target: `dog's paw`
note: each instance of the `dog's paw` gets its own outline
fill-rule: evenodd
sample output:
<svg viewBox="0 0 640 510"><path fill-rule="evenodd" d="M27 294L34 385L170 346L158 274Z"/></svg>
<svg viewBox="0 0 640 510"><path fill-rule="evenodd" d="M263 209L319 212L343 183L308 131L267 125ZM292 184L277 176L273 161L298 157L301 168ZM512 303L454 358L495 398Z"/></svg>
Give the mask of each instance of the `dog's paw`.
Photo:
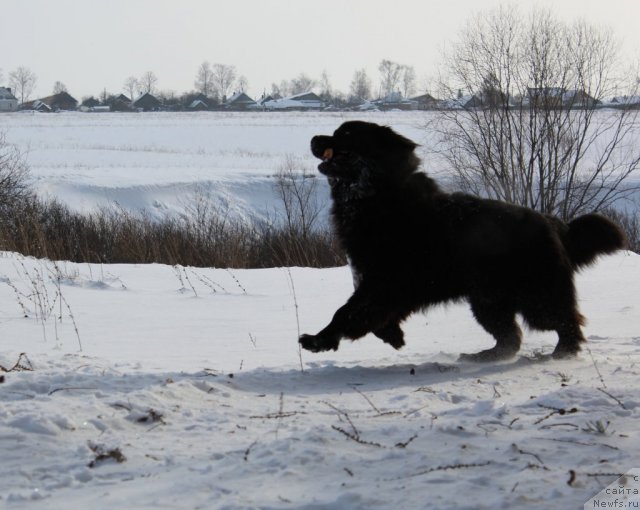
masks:
<svg viewBox="0 0 640 510"><path fill-rule="evenodd" d="M403 332L398 323L393 323L385 326L373 332L377 337L381 339L386 343L390 344L391 346L397 350L400 350L405 344Z"/></svg>
<svg viewBox="0 0 640 510"><path fill-rule="evenodd" d="M304 334L300 336L299 341L300 345L306 350L313 352L321 352L331 350L338 350L339 340L328 339L317 335Z"/></svg>

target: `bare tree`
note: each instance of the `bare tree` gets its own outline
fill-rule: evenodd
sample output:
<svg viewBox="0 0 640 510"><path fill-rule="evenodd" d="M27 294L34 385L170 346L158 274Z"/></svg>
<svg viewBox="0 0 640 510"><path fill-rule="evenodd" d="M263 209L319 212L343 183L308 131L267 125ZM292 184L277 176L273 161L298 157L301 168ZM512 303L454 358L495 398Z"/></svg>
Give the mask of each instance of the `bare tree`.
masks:
<svg viewBox="0 0 640 510"><path fill-rule="evenodd" d="M31 196L31 189L29 185L29 171L24 156L17 147L7 142L5 133L0 131L0 221L4 220L7 214L18 204Z"/></svg>
<svg viewBox="0 0 640 510"><path fill-rule="evenodd" d="M196 90L208 98L212 95L214 86L213 83L213 71L209 62L205 61L199 66L194 84Z"/></svg>
<svg viewBox="0 0 640 510"><path fill-rule="evenodd" d="M138 79L133 76L129 76L125 81L123 85L124 91L128 94L129 99L134 100L136 93L139 88Z"/></svg>
<svg viewBox="0 0 640 510"><path fill-rule="evenodd" d="M367 74L366 70L365 68L355 71L353 78L350 85L350 92L351 96L366 100L371 97L371 81Z"/></svg>
<svg viewBox="0 0 640 510"><path fill-rule="evenodd" d="M35 88L37 77L29 68L21 66L9 74L9 83L19 97L22 104L29 100L29 98Z"/></svg>
<svg viewBox="0 0 640 510"><path fill-rule="evenodd" d="M479 14L467 24L452 52L446 59L451 74L442 85L442 94L454 98L456 90L464 90L475 96L474 102L443 111L429 127L439 133L440 153L453 169L458 185L468 191L526 206L567 219L587 211L603 209L632 192L627 180L640 164L640 150L630 142L637 127L637 110L623 107L615 111L601 111L596 108L600 101L626 85L617 76L617 46L610 31L594 28L583 22L569 24L558 21L547 10L534 10L528 18L512 6Z"/></svg>
<svg viewBox="0 0 640 510"><path fill-rule="evenodd" d="M410 97L414 94L416 87L416 75L415 70L413 66L403 65L401 68L401 72L400 81L402 88L402 92L404 97Z"/></svg>
<svg viewBox="0 0 640 510"><path fill-rule="evenodd" d="M276 176L274 184L275 193L282 203L286 228L290 235L301 238L303 242L307 240L315 230L317 221L322 209L318 199L318 182L314 175L306 172L301 166L299 161L293 155L287 155Z"/></svg>
<svg viewBox="0 0 640 510"><path fill-rule="evenodd" d="M240 76L239 76L236 82L236 86L239 92L241 92L245 93L248 89L249 86L247 77L243 75L242 75Z"/></svg>
<svg viewBox="0 0 640 510"><path fill-rule="evenodd" d="M66 86L61 82L57 80L54 84L53 90L53 94L56 95L64 92L68 92L68 90Z"/></svg>
<svg viewBox="0 0 640 510"><path fill-rule="evenodd" d="M291 80L289 94L294 95L299 94L310 91L317 86L317 81L303 73L301 73L296 77Z"/></svg>
<svg viewBox="0 0 640 510"><path fill-rule="evenodd" d="M382 60L379 65L378 69L380 73L380 96L385 97L397 90L401 79L402 66L395 62L388 60Z"/></svg>
<svg viewBox="0 0 640 510"><path fill-rule="evenodd" d="M141 77L138 81L139 92L142 94L149 93L147 94L152 94L155 92L158 79L155 74L151 71L146 71Z"/></svg>
<svg viewBox="0 0 640 510"><path fill-rule="evenodd" d="M333 90L330 81L329 75L327 71L323 70L320 81L319 85L320 91L320 96L323 100L328 102L332 99L333 95Z"/></svg>
<svg viewBox="0 0 640 510"><path fill-rule="evenodd" d="M281 82L280 84L272 83L271 86L271 90L270 94L275 97L278 96L286 96L287 94L287 90L288 84L285 82Z"/></svg>
<svg viewBox="0 0 640 510"><path fill-rule="evenodd" d="M220 101L225 101L236 79L236 71L235 66L217 63L212 66L212 89L214 93Z"/></svg>

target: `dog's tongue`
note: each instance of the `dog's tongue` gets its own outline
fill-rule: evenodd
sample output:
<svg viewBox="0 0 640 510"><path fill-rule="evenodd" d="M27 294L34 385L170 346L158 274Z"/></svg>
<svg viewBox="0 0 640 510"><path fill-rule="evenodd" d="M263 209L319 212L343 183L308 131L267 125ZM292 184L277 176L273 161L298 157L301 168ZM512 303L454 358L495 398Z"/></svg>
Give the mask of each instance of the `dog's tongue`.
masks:
<svg viewBox="0 0 640 510"><path fill-rule="evenodd" d="M331 148L326 148L323 153L322 158L325 161L330 160L333 156L333 149Z"/></svg>

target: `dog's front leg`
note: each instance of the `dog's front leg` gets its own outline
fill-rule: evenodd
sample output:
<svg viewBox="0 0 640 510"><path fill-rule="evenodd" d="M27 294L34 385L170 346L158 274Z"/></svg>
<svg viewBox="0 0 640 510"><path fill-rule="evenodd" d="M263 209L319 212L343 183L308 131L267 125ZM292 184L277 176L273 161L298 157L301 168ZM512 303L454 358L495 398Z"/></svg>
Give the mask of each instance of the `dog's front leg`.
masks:
<svg viewBox="0 0 640 510"><path fill-rule="evenodd" d="M354 340L363 336L370 332L378 331L385 327L390 321L389 292L382 289L373 289L365 285L360 285L345 305L336 311L330 323L316 335L302 335L299 340L301 346L307 350L314 352L337 350L342 337Z"/></svg>

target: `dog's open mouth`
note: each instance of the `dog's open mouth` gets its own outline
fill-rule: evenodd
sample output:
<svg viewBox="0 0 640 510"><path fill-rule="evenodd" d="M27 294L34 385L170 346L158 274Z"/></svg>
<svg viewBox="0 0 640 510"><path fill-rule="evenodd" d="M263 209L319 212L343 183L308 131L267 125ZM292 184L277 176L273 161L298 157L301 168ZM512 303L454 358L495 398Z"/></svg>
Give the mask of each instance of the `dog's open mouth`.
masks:
<svg viewBox="0 0 640 510"><path fill-rule="evenodd" d="M323 162L327 162L333 158L334 154L334 152L332 148L326 148L323 153L322 158Z"/></svg>

